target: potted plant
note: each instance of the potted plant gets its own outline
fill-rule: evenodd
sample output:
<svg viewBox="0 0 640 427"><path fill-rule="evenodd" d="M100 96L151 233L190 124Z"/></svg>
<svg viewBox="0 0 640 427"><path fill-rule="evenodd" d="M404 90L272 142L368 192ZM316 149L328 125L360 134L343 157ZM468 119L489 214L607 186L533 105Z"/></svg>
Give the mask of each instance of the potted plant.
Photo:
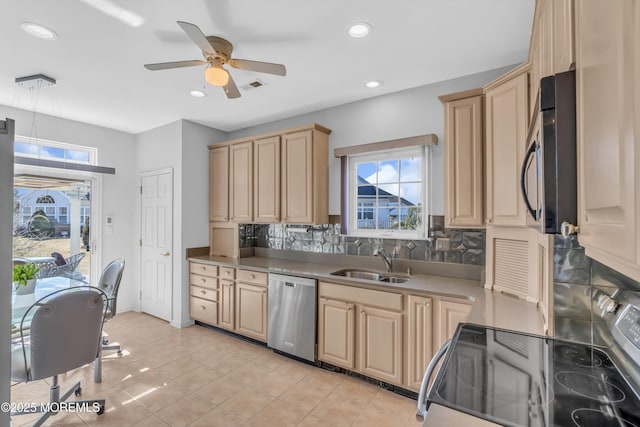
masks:
<svg viewBox="0 0 640 427"><path fill-rule="evenodd" d="M34 263L28 263L24 264L18 264L13 267L13 281L15 286L16 294L20 295L33 293L35 287L36 279L39 269Z"/></svg>

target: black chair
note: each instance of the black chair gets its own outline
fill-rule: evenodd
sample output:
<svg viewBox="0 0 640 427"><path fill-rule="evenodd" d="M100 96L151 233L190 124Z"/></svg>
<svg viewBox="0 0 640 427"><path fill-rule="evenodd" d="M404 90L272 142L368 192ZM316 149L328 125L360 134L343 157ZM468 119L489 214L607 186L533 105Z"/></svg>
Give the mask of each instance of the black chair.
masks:
<svg viewBox="0 0 640 427"><path fill-rule="evenodd" d="M90 287L77 287L57 291L35 302L25 313L20 324L20 338L12 345L11 358L11 380L19 382L28 382L52 377L49 405L40 406L29 403L24 410L12 412L12 416L43 412L45 413L32 425L39 426L60 409L60 402L66 401L73 392L77 396L81 395L81 383L77 382L61 396L58 375L93 362L100 351L100 340L106 312L107 296L103 291ZM105 399L92 399L69 402L77 408L95 409L98 414L104 413Z"/></svg>

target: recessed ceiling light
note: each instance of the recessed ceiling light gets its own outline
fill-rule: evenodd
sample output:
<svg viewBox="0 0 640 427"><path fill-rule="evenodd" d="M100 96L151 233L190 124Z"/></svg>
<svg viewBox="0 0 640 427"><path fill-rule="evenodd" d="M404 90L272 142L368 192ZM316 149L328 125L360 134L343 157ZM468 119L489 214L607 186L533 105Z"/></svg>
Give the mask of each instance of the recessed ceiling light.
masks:
<svg viewBox="0 0 640 427"><path fill-rule="evenodd" d="M375 81L370 81L365 84L366 87L371 88L375 88L379 87L382 83L382 82L378 80L373 80Z"/></svg>
<svg viewBox="0 0 640 427"><path fill-rule="evenodd" d="M201 98L206 96L206 94L204 91L198 90L192 90L191 92L190 90L190 95L194 97Z"/></svg>
<svg viewBox="0 0 640 427"><path fill-rule="evenodd" d="M357 23L353 25L349 28L348 32L351 37L357 38L361 38L367 36L371 30L371 26L368 24L363 22L361 23Z"/></svg>
<svg viewBox="0 0 640 427"><path fill-rule="evenodd" d="M30 35L47 40L54 40L58 38L58 36L56 32L46 27L36 23L29 22L25 22L21 24L21 28Z"/></svg>

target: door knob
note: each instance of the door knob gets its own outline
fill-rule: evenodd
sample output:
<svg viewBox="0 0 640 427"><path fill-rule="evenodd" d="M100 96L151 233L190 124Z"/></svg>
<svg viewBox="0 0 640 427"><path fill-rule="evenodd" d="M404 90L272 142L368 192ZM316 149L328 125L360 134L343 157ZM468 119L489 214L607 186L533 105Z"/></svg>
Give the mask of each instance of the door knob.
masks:
<svg viewBox="0 0 640 427"><path fill-rule="evenodd" d="M162 254L162 256L166 256L164 257L170 256L170 252L165 252L167 253Z"/></svg>

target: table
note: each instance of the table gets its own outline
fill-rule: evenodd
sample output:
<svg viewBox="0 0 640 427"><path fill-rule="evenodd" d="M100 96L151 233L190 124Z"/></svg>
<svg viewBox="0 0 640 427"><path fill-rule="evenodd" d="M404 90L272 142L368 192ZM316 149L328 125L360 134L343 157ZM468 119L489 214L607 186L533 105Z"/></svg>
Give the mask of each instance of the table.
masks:
<svg viewBox="0 0 640 427"><path fill-rule="evenodd" d="M49 256L35 256L33 257L21 257L24 259L28 261L37 265L42 264L50 263L54 263L56 260L56 258Z"/></svg>
<svg viewBox="0 0 640 427"><path fill-rule="evenodd" d="M12 293L12 310L11 321L12 327L11 332L13 341L20 339L20 324L26 312L36 301L59 290L82 286L87 286L86 282L58 276L38 279L33 294L19 295ZM94 363L94 382L101 382L101 344L100 351ZM34 307L29 313L23 324L23 334L27 335L30 325L30 321L36 310Z"/></svg>

